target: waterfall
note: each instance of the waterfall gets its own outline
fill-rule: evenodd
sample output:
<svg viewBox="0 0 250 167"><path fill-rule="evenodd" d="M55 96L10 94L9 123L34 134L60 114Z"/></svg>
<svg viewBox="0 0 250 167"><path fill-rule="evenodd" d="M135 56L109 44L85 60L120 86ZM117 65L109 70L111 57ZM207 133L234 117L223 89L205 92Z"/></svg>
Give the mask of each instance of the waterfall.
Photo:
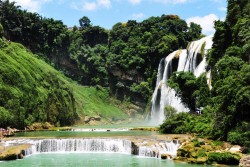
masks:
<svg viewBox="0 0 250 167"><path fill-rule="evenodd" d="M28 149L24 150L24 155L26 156L34 154L47 153L74 153L72 152L81 153L117 153L132 154L141 156L146 157L153 157L160 158L162 154L167 154L175 157L177 153L177 150L180 146L179 142L169 141L154 141L152 145L152 141L148 142L148 141L139 142L141 141L131 142L130 140L122 139L98 139L94 138L92 139L38 139L36 140L24 139L8 141L9 142L5 144L12 145L29 144L30 146Z"/></svg>
<svg viewBox="0 0 250 167"><path fill-rule="evenodd" d="M158 158L158 156L156 156L156 154L150 147L142 146L138 148L138 155L144 157L157 157Z"/></svg>
<svg viewBox="0 0 250 167"><path fill-rule="evenodd" d="M176 96L176 92L167 85L167 81L170 77L173 72L178 71L188 71L193 72L196 77L200 76L202 73L206 72L206 55L208 51L212 46L212 36L208 36L196 41L191 42L187 48L188 49L179 50L175 51L167 56L167 57L161 60L159 64L157 78L156 86L153 94L151 102L152 104L150 114L149 113L150 124L159 125L165 120L165 116L164 112L166 106L171 106L179 112L187 112L190 110L182 104L181 99ZM207 75L209 87L211 84L211 76L209 73Z"/></svg>
<svg viewBox="0 0 250 167"><path fill-rule="evenodd" d="M51 153L76 152L80 152L84 153L89 152L93 152L114 153L126 153L130 154L131 152L131 141L127 140L113 139L65 139L45 139L43 140L31 140L27 143L32 144L31 148L27 152L29 153L27 154L46 153Z"/></svg>
<svg viewBox="0 0 250 167"><path fill-rule="evenodd" d="M175 141L164 141L156 142L152 145L148 146L148 142L146 141L145 141L141 143L137 143L135 154L141 156L145 157L150 157L161 158L161 155L164 154L170 155L172 158L175 157L176 157L178 148L180 147L179 141L177 140L173 140Z"/></svg>

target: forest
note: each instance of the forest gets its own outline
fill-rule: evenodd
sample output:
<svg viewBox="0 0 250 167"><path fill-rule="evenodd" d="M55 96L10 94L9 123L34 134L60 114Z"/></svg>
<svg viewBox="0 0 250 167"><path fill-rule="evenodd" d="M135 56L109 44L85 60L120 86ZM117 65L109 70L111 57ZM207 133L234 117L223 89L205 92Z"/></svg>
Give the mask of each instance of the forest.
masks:
<svg viewBox="0 0 250 167"><path fill-rule="evenodd" d="M27 52L33 52L39 60L43 60L79 84L86 86L96 86L107 89L109 96L113 96L122 101L129 101L133 103L138 103L144 108L149 105L156 78L158 65L161 59L177 49L185 48L189 42L203 37L200 25L193 23L189 25L177 15L165 15L149 18L141 22L129 20L125 23L117 23L109 30L93 25L88 17L84 16L79 19L79 25L69 28L62 21L43 17L37 13L32 13L22 9L13 2L0 0L0 36L1 62L12 62L12 64L3 63L0 67L1 74L0 83L0 115L1 121L0 126L6 126L14 122L19 122L14 125L22 128L35 122L46 121L61 125L72 125L79 115L76 109L74 90L72 90L56 75L40 70L29 76L27 71L34 71L33 66L29 66L28 60L19 60L17 55L18 65L6 55L14 55L23 54L22 47L27 48ZM197 78L191 73L182 72L173 74L168 84L174 88L184 104L190 109L189 113L172 114L160 127L161 133L195 133L215 139L229 141L235 144L245 145L247 152L250 147L250 59L250 18L249 13L250 1L228 0L228 8L226 21L215 21L215 27L216 31L213 40L213 46L207 57L208 63L207 70L212 70L212 89L210 90L205 82L205 74ZM10 42L20 42L23 46L15 46L9 47ZM201 116L196 114L196 109L203 107ZM60 117L59 112L66 112L65 117ZM19 70L23 72L16 74ZM31 82L35 84L26 84Z"/></svg>

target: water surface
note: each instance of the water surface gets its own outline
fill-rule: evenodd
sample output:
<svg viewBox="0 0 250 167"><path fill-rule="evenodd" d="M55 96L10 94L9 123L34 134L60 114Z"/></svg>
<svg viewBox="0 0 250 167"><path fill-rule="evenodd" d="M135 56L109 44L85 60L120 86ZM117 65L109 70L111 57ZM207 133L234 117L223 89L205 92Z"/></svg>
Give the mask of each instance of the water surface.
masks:
<svg viewBox="0 0 250 167"><path fill-rule="evenodd" d="M82 138L93 137L101 137L99 138L106 137L117 137L122 136L120 137L133 136L150 136L158 134L158 132L150 131L97 131L99 132L92 131L94 132L88 131L84 132L66 131L36 131L32 132L21 132L16 134L15 137L21 137L34 138L32 137L39 138L79 138L84 137Z"/></svg>
<svg viewBox="0 0 250 167"><path fill-rule="evenodd" d="M65 153L61 154L38 154L27 157L22 160L4 162L0 162L0 167L82 167L121 167L202 167L199 165L188 164L182 163L176 163L171 160L164 160L153 158L145 158L132 155L123 154L119 154L89 153ZM205 167L211 167L210 165Z"/></svg>

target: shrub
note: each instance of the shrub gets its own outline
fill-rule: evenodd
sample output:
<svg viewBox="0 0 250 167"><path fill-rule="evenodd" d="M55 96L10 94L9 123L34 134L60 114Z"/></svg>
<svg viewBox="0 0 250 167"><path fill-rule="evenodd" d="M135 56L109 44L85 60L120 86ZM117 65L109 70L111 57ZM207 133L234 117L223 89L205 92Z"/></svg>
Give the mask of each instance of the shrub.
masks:
<svg viewBox="0 0 250 167"><path fill-rule="evenodd" d="M189 113L187 113L182 112L175 115L171 118L165 120L165 122L161 125L160 126L160 132L163 133L171 133L175 134L182 133L180 134L186 133L188 132L186 124L187 125L189 121L190 123L191 117Z"/></svg>
<svg viewBox="0 0 250 167"><path fill-rule="evenodd" d="M237 165L239 164L240 156L237 154L235 154L227 152L219 153L221 152L212 152L208 154L208 163L211 164L215 162L219 164L224 164Z"/></svg>

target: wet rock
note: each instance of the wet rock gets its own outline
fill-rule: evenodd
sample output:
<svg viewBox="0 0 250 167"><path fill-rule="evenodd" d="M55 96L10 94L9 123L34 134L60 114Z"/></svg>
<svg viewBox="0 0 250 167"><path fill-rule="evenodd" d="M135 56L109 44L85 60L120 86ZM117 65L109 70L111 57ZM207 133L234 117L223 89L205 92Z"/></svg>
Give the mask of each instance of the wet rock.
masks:
<svg viewBox="0 0 250 167"><path fill-rule="evenodd" d="M161 154L161 159L173 159L173 157L171 155L167 154Z"/></svg>

